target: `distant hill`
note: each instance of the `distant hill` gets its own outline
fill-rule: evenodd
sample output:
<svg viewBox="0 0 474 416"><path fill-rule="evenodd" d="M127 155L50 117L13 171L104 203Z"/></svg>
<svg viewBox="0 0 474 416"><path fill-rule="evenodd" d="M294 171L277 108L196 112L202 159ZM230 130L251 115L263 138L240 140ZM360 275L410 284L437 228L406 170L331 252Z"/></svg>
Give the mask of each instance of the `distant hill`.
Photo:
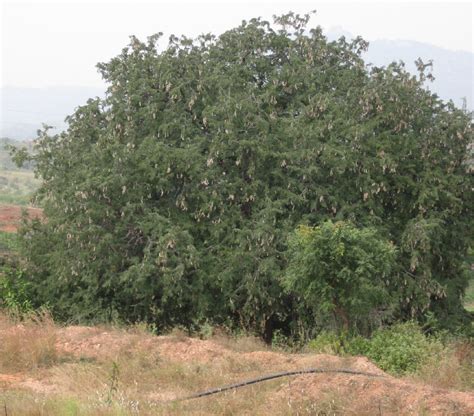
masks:
<svg viewBox="0 0 474 416"><path fill-rule="evenodd" d="M473 75L474 73L474 54L462 51L454 51L419 42L409 41L399 41L377 40L370 42L369 48L364 57L367 63L372 63L378 66L386 65L392 62L401 60L405 62L407 68L410 72L415 73L416 69L414 61L421 57L426 64L430 59L433 60L433 68L432 73L435 78L435 82L427 84L428 88L439 95L443 100L447 101L451 99L458 107L462 107L463 96L466 100L467 109L474 109L473 103L474 91Z"/></svg>
<svg viewBox="0 0 474 416"><path fill-rule="evenodd" d="M66 127L64 120L66 116L72 114L77 107L86 103L88 99L98 96L104 96L105 88L67 86L65 87L31 88L5 87L0 89L0 137L6 137L19 140L28 140L36 137L36 131L45 123L55 127L58 132Z"/></svg>
<svg viewBox="0 0 474 416"><path fill-rule="evenodd" d="M44 123L54 126L58 132L66 127L64 120L67 115L72 114L77 106L85 104L88 98L103 96L106 88L69 86L67 87L33 88L24 88L10 87L0 88L1 97L0 114L0 137L6 137L23 140L35 138L37 129ZM434 82L427 84L428 88L439 95L443 100L452 100L458 107L462 107L462 98L466 97L467 109L474 110L473 95L474 53L449 50L423 43L412 41L376 40L371 42L369 48L364 57L367 63L371 63L379 66L388 64L394 61L404 61L408 70L415 73L414 61L420 56L425 63L432 58L434 63L433 74L436 78ZM352 34L338 29L327 32L328 39L335 39L344 34L347 38L354 38Z"/></svg>
<svg viewBox="0 0 474 416"><path fill-rule="evenodd" d="M367 64L371 63L377 66L385 66L394 61L403 61L406 65L407 70L412 73L416 73L416 68L414 61L421 57L426 64L429 60L433 60L433 73L435 81L427 84L427 87L445 101L452 100L458 107L462 107L464 97L468 110L474 110L474 53L463 51L455 51L424 43L408 40L375 40L369 42L369 49L363 56ZM340 28L333 28L326 32L327 36L331 41L337 39L341 36L351 39L356 36Z"/></svg>

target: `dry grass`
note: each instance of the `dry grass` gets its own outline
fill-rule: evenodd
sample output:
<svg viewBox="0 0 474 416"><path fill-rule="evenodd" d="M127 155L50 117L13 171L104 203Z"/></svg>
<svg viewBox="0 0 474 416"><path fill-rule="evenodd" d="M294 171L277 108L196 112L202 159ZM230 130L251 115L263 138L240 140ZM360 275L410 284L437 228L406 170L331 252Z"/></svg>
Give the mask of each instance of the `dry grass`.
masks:
<svg viewBox="0 0 474 416"><path fill-rule="evenodd" d="M298 355L272 352L258 340L249 336L234 337L216 330L205 340L190 339L185 333L175 332L165 337L152 336L145 326L136 326L126 330L108 327L92 328L78 327L58 328L46 313L19 321L0 315L0 374L0 411L10 415L66 416L159 415L272 415L276 416L297 415L372 415L380 411L385 415L407 414L404 394L392 393L392 387L384 387L384 380L377 385L357 378L314 376L278 379L199 399L175 403L173 399L211 388L244 380L286 368L321 365L322 356ZM466 377L454 363L466 363L472 359L472 347L459 344L436 374L434 365L419 377L424 380L439 377L439 385L443 387L466 382ZM351 358L342 359L328 356L328 365L347 367L351 365ZM379 390L377 401L365 399L364 392ZM424 408L415 402L415 414L424 414ZM16 381L8 381L8 372ZM72 345L76 348L66 351Z"/></svg>
<svg viewBox="0 0 474 416"><path fill-rule="evenodd" d="M216 329L210 339L223 347L232 351L239 352L267 351L270 350L269 346L263 342L263 340L255 336L247 334L239 335L234 335L226 331L220 329Z"/></svg>
<svg viewBox="0 0 474 416"><path fill-rule="evenodd" d="M56 331L53 321L47 313L38 313L19 320L16 318L5 315L0 315L0 371L29 371L44 367L50 366L57 362L58 356L55 346L56 340Z"/></svg>
<svg viewBox="0 0 474 416"><path fill-rule="evenodd" d="M464 391L472 391L474 388L474 343L467 341L459 341L451 344L439 353L428 358L427 362L413 377L415 380L424 382L433 386L446 389L454 389Z"/></svg>
<svg viewBox="0 0 474 416"><path fill-rule="evenodd" d="M0 389L0 403L4 403L7 408L7 414L20 415L105 415L180 415L185 414L204 415L267 414L267 410L276 415L299 414L313 414L304 411L309 405L295 401L288 404L285 399L272 400L270 396L280 388L281 381L271 381L214 396L191 401L176 402L172 400L195 392L253 377L269 370L265 365L238 359L232 356L209 362L177 362L161 357L158 351L142 340L150 337L147 329L137 326L121 333L130 335L130 339L112 353L91 358L78 356L64 360L62 353L56 351L57 329L49 316L44 314L16 322L5 316L0 317L0 330L4 341L1 346L1 370L28 373L40 367L49 367L42 381L57 386L61 386L61 392L19 389ZM269 350L262 342L251 336L231 337L217 331L211 337L213 342L231 351L245 352ZM167 341L178 344L189 339L184 333L174 331ZM120 332L104 326L96 331Z"/></svg>

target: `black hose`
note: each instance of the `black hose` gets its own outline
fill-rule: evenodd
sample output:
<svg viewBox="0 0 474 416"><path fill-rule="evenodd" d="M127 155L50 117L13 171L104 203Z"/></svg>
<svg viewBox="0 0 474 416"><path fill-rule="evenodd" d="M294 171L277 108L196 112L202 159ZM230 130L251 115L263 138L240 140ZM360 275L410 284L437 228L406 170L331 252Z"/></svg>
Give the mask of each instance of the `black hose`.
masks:
<svg viewBox="0 0 474 416"><path fill-rule="evenodd" d="M172 400L174 402L179 401L183 401L207 396L238 388L257 383L282 377L315 373L342 373L354 375L361 375L371 377L383 377L383 375L372 373L364 372L348 369L336 369L314 368L309 368L300 370L275 373L249 380L237 383L215 388L183 397Z"/></svg>

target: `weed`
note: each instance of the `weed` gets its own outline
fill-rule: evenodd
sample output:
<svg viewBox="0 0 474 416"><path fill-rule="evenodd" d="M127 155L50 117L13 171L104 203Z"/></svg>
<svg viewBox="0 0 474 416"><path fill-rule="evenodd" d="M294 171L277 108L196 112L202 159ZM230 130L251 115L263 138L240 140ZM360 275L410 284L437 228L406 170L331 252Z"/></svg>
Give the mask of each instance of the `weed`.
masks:
<svg viewBox="0 0 474 416"><path fill-rule="evenodd" d="M213 335L211 339L218 344L232 351L237 352L267 351L269 350L268 345L263 342L261 338L255 336L244 332L234 333L225 328L219 327L213 329Z"/></svg>
<svg viewBox="0 0 474 416"><path fill-rule="evenodd" d="M426 382L437 387L464 390L470 390L474 389L474 346L472 341L464 340L460 340L451 342L436 353L427 354L425 362L413 376L415 380Z"/></svg>
<svg viewBox="0 0 474 416"><path fill-rule="evenodd" d="M0 344L0 370L12 370L16 371L37 369L37 368L50 366L57 362L58 356L55 346L56 338L56 332L53 322L48 313L43 311L35 314L31 314L17 323L16 325L12 325L11 318L4 315L0 316L0 338L3 340Z"/></svg>
<svg viewBox="0 0 474 416"><path fill-rule="evenodd" d="M108 392L107 403L110 405L118 390L119 371L119 367L115 361L112 362L112 367L109 379L109 388Z"/></svg>

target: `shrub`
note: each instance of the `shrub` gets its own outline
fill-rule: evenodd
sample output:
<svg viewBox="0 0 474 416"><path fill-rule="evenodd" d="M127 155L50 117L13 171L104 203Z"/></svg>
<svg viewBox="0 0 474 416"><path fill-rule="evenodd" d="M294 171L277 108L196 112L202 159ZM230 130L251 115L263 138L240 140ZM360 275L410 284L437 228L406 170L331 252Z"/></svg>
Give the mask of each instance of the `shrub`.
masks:
<svg viewBox="0 0 474 416"><path fill-rule="evenodd" d="M14 233L0 231L0 254L2 257L12 252L17 250L19 245L18 242L18 236Z"/></svg>
<svg viewBox="0 0 474 416"><path fill-rule="evenodd" d="M341 355L366 355L370 344L370 340L358 335L353 335L346 333L342 333L338 334L333 331L322 331L312 340L306 346L312 351L320 353L336 354Z"/></svg>
<svg viewBox="0 0 474 416"><path fill-rule="evenodd" d="M368 357L383 370L396 375L415 374L419 378L428 380L432 376L437 378L436 385L447 386L468 387L473 385L469 380L472 376L472 366L473 348L472 343L467 340L450 336L446 339L446 332L429 336L425 335L419 325L413 322L395 324L391 327L375 331L371 339L347 333L337 333L333 331L323 331L306 345L313 352L343 355L363 355Z"/></svg>
<svg viewBox="0 0 474 416"><path fill-rule="evenodd" d="M32 304L30 296L30 285L26 279L24 271L12 265L5 265L0 268L0 308L5 308L11 312L19 313L23 313L32 311Z"/></svg>
<svg viewBox="0 0 474 416"><path fill-rule="evenodd" d="M370 340L361 336L353 336L347 340L344 344L344 350L347 354L352 355L367 355L370 345Z"/></svg>
<svg viewBox="0 0 474 416"><path fill-rule="evenodd" d="M389 328L376 331L370 341L367 352L367 356L375 362L378 366L384 370L394 374L399 374L414 373L423 366L431 355L441 351L443 347L441 343L433 338L429 338L423 334L419 326L411 321L406 323L396 324Z"/></svg>
<svg viewBox="0 0 474 416"><path fill-rule="evenodd" d="M313 351L320 353L339 354L343 352L343 344L341 336L334 332L328 331L322 331L312 340L308 344L308 348Z"/></svg>

